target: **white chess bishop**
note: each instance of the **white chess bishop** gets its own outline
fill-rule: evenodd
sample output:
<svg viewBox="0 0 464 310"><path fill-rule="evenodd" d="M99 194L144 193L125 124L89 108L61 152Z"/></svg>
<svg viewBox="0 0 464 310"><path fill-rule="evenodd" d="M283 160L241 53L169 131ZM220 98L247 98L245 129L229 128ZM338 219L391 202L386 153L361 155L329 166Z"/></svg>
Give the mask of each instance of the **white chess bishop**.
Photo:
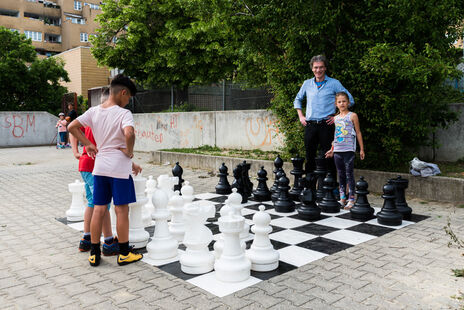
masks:
<svg viewBox="0 0 464 310"><path fill-rule="evenodd" d="M239 282L246 281L250 276L251 264L250 260L246 257L241 245L239 235L243 228L244 217L238 216L231 211L228 215L219 217L219 228L224 236L224 244L222 253L219 259L216 260L214 266L216 278L220 281L225 282Z"/></svg>
<svg viewBox="0 0 464 310"><path fill-rule="evenodd" d="M134 184L136 196L136 202L129 204L129 241L130 245L137 249L145 247L147 245L149 238L149 234L144 228L144 224L142 218L142 208L147 201L147 199L144 194L145 188L146 179L140 174L134 177Z"/></svg>
<svg viewBox="0 0 464 310"><path fill-rule="evenodd" d="M171 197L168 205L171 216L171 220L169 223L169 230L172 236L179 242L183 240L185 232L185 227L183 217L184 199L179 195L179 191L175 191L173 196Z"/></svg>
<svg viewBox="0 0 464 310"><path fill-rule="evenodd" d="M168 221L170 214L167 208L168 202L169 202L167 194L161 189L157 189L153 194L152 200L155 207L155 211L152 215L155 222L155 230L152 239L147 245L148 257L154 260L164 260L174 258L178 255L178 242L171 236L168 225Z"/></svg>
<svg viewBox="0 0 464 310"><path fill-rule="evenodd" d="M253 217L253 222L254 224L251 229L254 234L254 239L250 249L246 251L246 255L251 262L252 263L251 270L261 272L271 271L277 269L279 264L279 252L273 248L268 235L272 232L272 227L270 226L271 218L268 213L264 212L265 208L262 204L259 207L259 212L255 213Z"/></svg>
<svg viewBox="0 0 464 310"><path fill-rule="evenodd" d="M186 247L185 253L181 254L180 257L181 270L185 273L190 274L202 274L213 270L214 262L214 254L208 250L208 246L213 238L212 232L204 224L207 218L215 217L215 204L209 201L197 201L185 205L183 212L185 224L185 233L183 243Z"/></svg>
<svg viewBox="0 0 464 310"><path fill-rule="evenodd" d="M228 200L234 214L238 216L242 216L242 210L244 206L241 204L242 198L242 196L237 192L237 188L232 188L232 192L229 196ZM250 225L245 222L244 220L242 230L240 233L240 239L244 240L248 238L249 236Z"/></svg>
<svg viewBox="0 0 464 310"><path fill-rule="evenodd" d="M76 179L75 182L68 184L68 188L72 195L72 199L70 207L66 212L67 220L71 222L83 221L84 217L84 213L85 207L84 200L85 184Z"/></svg>
<svg viewBox="0 0 464 310"><path fill-rule="evenodd" d="M154 206L152 202L152 196L154 192L156 189L156 181L154 180L152 175L151 174L146 182L146 186L145 191L147 199L147 203L143 206L142 213L142 219L145 227L150 226L151 226L152 222L152 214L155 210Z"/></svg>

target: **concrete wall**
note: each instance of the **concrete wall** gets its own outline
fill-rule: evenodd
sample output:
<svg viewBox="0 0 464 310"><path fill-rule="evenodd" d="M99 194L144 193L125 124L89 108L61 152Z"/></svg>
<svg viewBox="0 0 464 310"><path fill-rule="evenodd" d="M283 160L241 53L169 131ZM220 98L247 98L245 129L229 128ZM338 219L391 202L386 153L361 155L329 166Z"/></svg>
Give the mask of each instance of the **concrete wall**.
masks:
<svg viewBox="0 0 464 310"><path fill-rule="evenodd" d="M442 130L438 130L435 136L436 141L441 145L436 151L436 161L456 161L460 159L464 158L464 103L457 103L455 104L451 104L451 110L459 113L459 118L457 122L452 124L448 129ZM426 160L431 160L433 157L433 152L431 148L423 148L420 153L420 156Z"/></svg>
<svg viewBox="0 0 464 310"><path fill-rule="evenodd" d="M249 110L245 111L224 111L202 112L164 113L134 114L136 137L135 151L150 151L174 148L193 148L205 145L217 146L223 148L274 150L282 145L282 139L278 134L278 130L275 123L275 119L270 112L263 110Z"/></svg>
<svg viewBox="0 0 464 310"><path fill-rule="evenodd" d="M48 145L56 143L55 138L58 130L55 127L58 117L54 116L47 112L0 112L0 147L26 146L39 145Z"/></svg>

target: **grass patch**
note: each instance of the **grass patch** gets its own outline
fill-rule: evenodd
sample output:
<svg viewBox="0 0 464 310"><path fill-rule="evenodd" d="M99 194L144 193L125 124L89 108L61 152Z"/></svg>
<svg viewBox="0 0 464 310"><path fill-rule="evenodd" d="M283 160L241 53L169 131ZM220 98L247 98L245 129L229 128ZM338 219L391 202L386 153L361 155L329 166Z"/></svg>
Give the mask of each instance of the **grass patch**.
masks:
<svg viewBox="0 0 464 310"><path fill-rule="evenodd" d="M464 269L451 269L456 277L464 277Z"/></svg>

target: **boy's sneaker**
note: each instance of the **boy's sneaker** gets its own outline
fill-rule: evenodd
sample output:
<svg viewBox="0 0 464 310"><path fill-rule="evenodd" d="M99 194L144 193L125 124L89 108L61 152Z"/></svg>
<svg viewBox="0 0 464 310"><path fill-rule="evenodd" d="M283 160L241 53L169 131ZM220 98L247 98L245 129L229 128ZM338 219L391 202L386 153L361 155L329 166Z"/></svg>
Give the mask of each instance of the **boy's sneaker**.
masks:
<svg viewBox="0 0 464 310"><path fill-rule="evenodd" d="M112 244L108 244L105 242L102 247L102 252L104 256L110 256L119 254L119 245L117 237L114 237L113 242Z"/></svg>
<svg viewBox="0 0 464 310"><path fill-rule="evenodd" d="M90 255L88 260L89 260L90 265L93 266L98 266L100 264L101 258L100 254L93 254L95 255Z"/></svg>
<svg viewBox="0 0 464 310"><path fill-rule="evenodd" d="M143 254L141 254L133 252L129 252L127 256L120 254L118 256L117 262L120 266L129 264L140 260L143 258Z"/></svg>
<svg viewBox="0 0 464 310"><path fill-rule="evenodd" d="M86 240L82 238L80 241L79 246L79 251L84 252L90 251L91 247L91 242L90 240Z"/></svg>

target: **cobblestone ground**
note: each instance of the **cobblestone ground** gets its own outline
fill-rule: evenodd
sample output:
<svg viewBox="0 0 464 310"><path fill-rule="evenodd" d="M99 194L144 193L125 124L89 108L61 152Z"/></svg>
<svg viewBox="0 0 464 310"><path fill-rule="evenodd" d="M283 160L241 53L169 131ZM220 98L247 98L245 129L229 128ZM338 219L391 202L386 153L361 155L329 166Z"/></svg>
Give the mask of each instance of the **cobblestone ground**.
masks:
<svg viewBox="0 0 464 310"><path fill-rule="evenodd" d="M5 309L169 309L366 309L461 309L460 298L464 292L464 279L452 276L451 268L464 268L463 250L448 247L449 238L443 228L451 215L453 229L464 239L464 208L450 204L412 199L407 200L415 213L431 216L426 220L329 256L282 275L260 283L223 298L219 298L147 264L139 263L118 267L114 257L104 257L101 265L97 268L90 267L87 261L88 254L78 252L77 247L80 233L56 221L56 217L64 217L72 199L66 184L80 178L70 150L57 150L53 147L33 147L27 148L0 149L0 308ZM192 183L196 193L212 191L218 179L205 171L184 168L184 178ZM149 164L147 154L140 153L135 156L143 166L145 175L157 176L162 173L170 173L171 165L157 166ZM380 206L383 200L370 194L370 203Z"/></svg>

